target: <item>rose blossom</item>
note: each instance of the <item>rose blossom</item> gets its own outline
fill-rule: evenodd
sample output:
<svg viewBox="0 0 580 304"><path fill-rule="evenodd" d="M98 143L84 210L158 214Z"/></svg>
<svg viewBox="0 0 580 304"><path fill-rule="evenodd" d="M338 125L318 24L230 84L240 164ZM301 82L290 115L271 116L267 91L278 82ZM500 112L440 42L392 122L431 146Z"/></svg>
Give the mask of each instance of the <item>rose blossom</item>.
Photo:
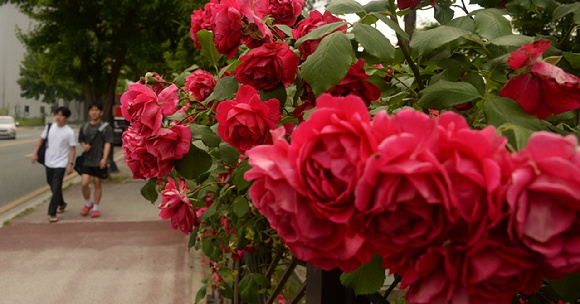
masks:
<svg viewBox="0 0 580 304"><path fill-rule="evenodd" d="M526 112L536 116L540 119L545 119L554 114L554 115L566 112L580 108L580 79L551 64L538 60L541 55L550 46L550 41L541 39L529 44L523 45L520 49L515 52L511 53L508 63L513 70L524 69L526 72L510 79L503 88L499 91L500 96L510 98L518 102Z"/></svg>
<svg viewBox="0 0 580 304"><path fill-rule="evenodd" d="M285 129L281 127L272 132L273 145L264 145L255 147L247 152L251 169L245 173L245 180L255 180L248 193L257 209L267 217L272 228L276 230L285 243L298 258L325 270L330 270L338 267L347 272L353 271L363 263L368 263L374 251L372 247L345 225L333 223L327 219L316 216L304 196L296 191L296 173L290 164L288 156L289 150L288 142L284 139Z"/></svg>
<svg viewBox="0 0 580 304"><path fill-rule="evenodd" d="M123 133L123 152L125 157L124 159L133 174L133 179L143 179L159 177L170 173L173 166L173 159L169 159L163 160L156 157L148 151L145 137L138 134L130 128L129 130Z"/></svg>
<svg viewBox="0 0 580 304"><path fill-rule="evenodd" d="M122 95L121 99L123 116L131 123L132 127L143 135L148 135L157 132L161 126L161 121L163 116L169 116L175 113L179 98L176 92L178 89L174 84L164 89L158 96L145 85L136 83L129 86L127 92ZM144 127L146 129L140 130Z"/></svg>
<svg viewBox="0 0 580 304"><path fill-rule="evenodd" d="M340 96L355 95L361 97L365 102L368 107L371 102L378 99L381 93L380 89L375 84L363 80L370 77L364 69L364 59L359 59L355 65L351 65L346 75L336 86L329 90L327 92L334 96Z"/></svg>
<svg viewBox="0 0 580 304"><path fill-rule="evenodd" d="M309 17L299 22L295 29L292 30L293 38L297 40L302 37L309 33L315 29L323 25L338 22L343 22L343 20L331 14L330 12L326 11L322 14L315 10L309 13ZM320 42L326 35L320 39L304 41L298 48L302 55L301 59L304 60L311 54L315 51ZM344 31L347 29L347 25L344 25L334 31Z"/></svg>
<svg viewBox="0 0 580 304"><path fill-rule="evenodd" d="M191 132L189 126L175 125L170 129L162 128L154 135L147 137L146 142L147 150L155 157L161 160L176 159L181 159L189 152L191 139Z"/></svg>
<svg viewBox="0 0 580 304"><path fill-rule="evenodd" d="M279 43L266 44L250 51L249 54L240 57L241 64L236 67L236 77L240 83L253 86L256 89L262 91L276 88L281 81L286 85L294 82L296 71L299 60L297 56L289 47L285 42L277 42Z"/></svg>
<svg viewBox="0 0 580 304"><path fill-rule="evenodd" d="M295 24L297 17L300 15L305 4L304 0L269 0L269 8L271 15L274 19L274 24L284 24L291 27Z"/></svg>
<svg viewBox="0 0 580 304"><path fill-rule="evenodd" d="M496 225L505 215L503 187L511 176L512 165L510 155L505 147L507 140L504 136L498 136L494 127L489 126L482 130L471 130L463 117L453 112L446 112L439 116L439 141L440 147L439 158L448 174L453 186L450 192L451 198L451 205L455 219L456 215L460 218L459 223L455 223L454 238L461 238L465 241L473 242L485 236L488 230Z"/></svg>
<svg viewBox="0 0 580 304"><path fill-rule="evenodd" d="M192 232L194 226L199 226L200 222L194 211L193 207L186 195L185 191L189 189L183 180L179 179L177 181L180 188L176 188L176 184L172 177L167 177L168 182L166 186L165 190L161 191L162 201L158 208L160 209L159 216L164 220L171 218L171 227L176 230L179 228L186 235Z"/></svg>
<svg viewBox="0 0 580 304"><path fill-rule="evenodd" d="M250 148L256 145L272 143L269 131L276 128L276 124L280 122L281 118L280 109L280 102L276 99L272 99L262 102L258 93L252 86L240 86L235 100L227 101L222 101L217 107L217 113L216 118L219 123L218 128L218 135L226 142L237 149L243 154Z"/></svg>
<svg viewBox="0 0 580 304"><path fill-rule="evenodd" d="M377 142L371 133L370 116L363 101L358 96L334 97L329 94L322 94L317 101L317 109L310 116L308 120L302 123L293 131L289 157L295 167L298 178L297 187L303 190L314 211L320 216L337 223L344 223L348 221L354 212L354 189L363 169L366 159L377 150Z"/></svg>
<svg viewBox="0 0 580 304"><path fill-rule="evenodd" d="M190 34L192 38L197 49L201 50L201 46L197 36L197 33L201 30L205 30L212 31L211 18L214 13L215 8L220 3L216 0L210 0L210 2L206 3L203 10L194 10L191 16L191 23Z"/></svg>
<svg viewBox="0 0 580 304"><path fill-rule="evenodd" d="M236 53L237 53L242 33L242 28L240 6L236 0L223 0L220 4L216 5L211 21L213 32L213 40L218 52L221 54L225 54L228 58L233 58Z"/></svg>
<svg viewBox="0 0 580 304"><path fill-rule="evenodd" d="M273 42L273 35L267 24L263 21L264 17L270 15L268 4L268 0L238 0L240 4L240 11L244 18L242 20L243 24L243 31L245 36L249 36L250 38L269 43Z"/></svg>
<svg viewBox="0 0 580 304"><path fill-rule="evenodd" d="M411 110L402 110L394 116L388 116L383 112L378 112L373 121L374 133L380 143L377 153L371 156L366 163L364 170L357 183L355 195L356 210L360 213L353 220L353 224L361 235L377 246L404 251L410 248L442 243L448 226L449 191L451 185L445 169L436 157L438 148L438 134L435 121L425 114Z"/></svg>
<svg viewBox="0 0 580 304"><path fill-rule="evenodd" d="M413 9L415 9L416 6L424 0L397 0L397 3L399 10L404 10L408 8ZM432 1L432 5L435 5L435 1L433 0Z"/></svg>
<svg viewBox="0 0 580 304"><path fill-rule="evenodd" d="M555 269L556 273L552 271L548 272L556 278L568 272L577 272L580 268L580 155L577 151L578 140L572 135L564 137L549 132L536 132L531 137L526 148L513 156L516 160L516 167L512 175L512 179L507 191L507 200L512 211L510 219L510 230L516 240L520 240L527 247L543 256L546 264Z"/></svg>
<svg viewBox="0 0 580 304"><path fill-rule="evenodd" d="M196 69L190 76L186 77L185 90L187 92L191 92L192 96L197 100L201 102L205 100L214 90L215 86L217 83L214 78L213 75L208 72L204 71L200 69Z"/></svg>
<svg viewBox="0 0 580 304"><path fill-rule="evenodd" d="M156 95L160 95L164 88L164 84L161 82L165 82L165 80L159 75L155 72L153 72L153 77L160 83L158 83L151 85L151 88Z"/></svg>

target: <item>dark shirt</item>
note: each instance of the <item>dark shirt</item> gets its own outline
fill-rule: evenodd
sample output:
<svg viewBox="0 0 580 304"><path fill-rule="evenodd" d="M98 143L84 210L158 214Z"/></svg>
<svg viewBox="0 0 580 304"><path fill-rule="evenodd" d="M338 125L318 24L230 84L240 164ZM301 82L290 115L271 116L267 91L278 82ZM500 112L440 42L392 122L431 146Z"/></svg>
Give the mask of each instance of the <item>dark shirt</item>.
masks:
<svg viewBox="0 0 580 304"><path fill-rule="evenodd" d="M83 142L91 145L91 149L85 153L83 165L90 167L99 167L101 159L103 158L104 148L105 143L113 143L113 131L111 126L109 125L99 134L97 134L100 126L106 122L102 121L94 125L89 122L85 123L80 129L78 138L79 142ZM92 143L91 142L96 135L96 137Z"/></svg>

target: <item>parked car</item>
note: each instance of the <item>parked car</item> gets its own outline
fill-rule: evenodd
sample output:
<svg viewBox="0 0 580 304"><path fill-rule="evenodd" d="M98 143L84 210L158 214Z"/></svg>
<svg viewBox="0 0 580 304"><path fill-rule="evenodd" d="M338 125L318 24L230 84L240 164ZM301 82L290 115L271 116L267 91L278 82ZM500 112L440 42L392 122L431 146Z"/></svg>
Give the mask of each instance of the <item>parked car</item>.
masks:
<svg viewBox="0 0 580 304"><path fill-rule="evenodd" d="M115 99L114 114L114 124L113 128L114 142L115 145L122 145L122 134L129 129L130 123L123 117L122 112L120 98L122 94L117 94Z"/></svg>
<svg viewBox="0 0 580 304"><path fill-rule="evenodd" d="M0 137L7 137L11 139L16 139L16 127L19 123L15 122L14 118L10 116L0 116Z"/></svg>

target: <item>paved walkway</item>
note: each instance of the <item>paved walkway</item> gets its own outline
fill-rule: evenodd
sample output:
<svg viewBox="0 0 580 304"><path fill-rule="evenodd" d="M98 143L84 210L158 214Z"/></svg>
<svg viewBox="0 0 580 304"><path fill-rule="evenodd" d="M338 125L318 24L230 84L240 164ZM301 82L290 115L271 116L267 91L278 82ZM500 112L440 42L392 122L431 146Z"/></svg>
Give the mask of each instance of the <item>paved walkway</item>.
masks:
<svg viewBox="0 0 580 304"><path fill-rule="evenodd" d="M78 178L71 181L77 182L64 191L64 198L68 205L66 211L59 215L59 223L48 223L48 195L33 199L0 215L2 222L7 219L6 214L15 214L25 210L19 217L9 219L9 224L0 229L0 304L27 303L34 304L43 303L100 303L153 303L157 304L172 303L192 303L199 288L203 270L200 262L201 256L196 252L187 253L188 236L171 228L169 221L160 221L157 206L152 204L140 195L140 190L145 182L141 180L133 180L126 164L121 159L116 161L120 172L110 174L112 182L103 184L103 198L99 208L101 215L98 219L79 215L84 203Z"/></svg>

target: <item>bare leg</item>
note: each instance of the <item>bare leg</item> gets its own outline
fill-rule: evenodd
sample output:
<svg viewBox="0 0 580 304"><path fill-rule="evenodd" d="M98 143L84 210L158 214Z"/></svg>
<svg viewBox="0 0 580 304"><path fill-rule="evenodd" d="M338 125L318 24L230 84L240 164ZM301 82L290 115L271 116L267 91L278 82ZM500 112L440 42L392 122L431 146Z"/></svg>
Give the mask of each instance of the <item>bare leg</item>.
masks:
<svg viewBox="0 0 580 304"><path fill-rule="evenodd" d="M95 177L94 178L95 191L94 196L94 201L93 203L97 205L101 202L100 201L102 194L102 179Z"/></svg>
<svg viewBox="0 0 580 304"><path fill-rule="evenodd" d="M91 176L87 174L82 174L82 193L85 200L89 200L90 198L90 186L89 188L90 178ZM95 201L96 199L96 192L95 194Z"/></svg>

